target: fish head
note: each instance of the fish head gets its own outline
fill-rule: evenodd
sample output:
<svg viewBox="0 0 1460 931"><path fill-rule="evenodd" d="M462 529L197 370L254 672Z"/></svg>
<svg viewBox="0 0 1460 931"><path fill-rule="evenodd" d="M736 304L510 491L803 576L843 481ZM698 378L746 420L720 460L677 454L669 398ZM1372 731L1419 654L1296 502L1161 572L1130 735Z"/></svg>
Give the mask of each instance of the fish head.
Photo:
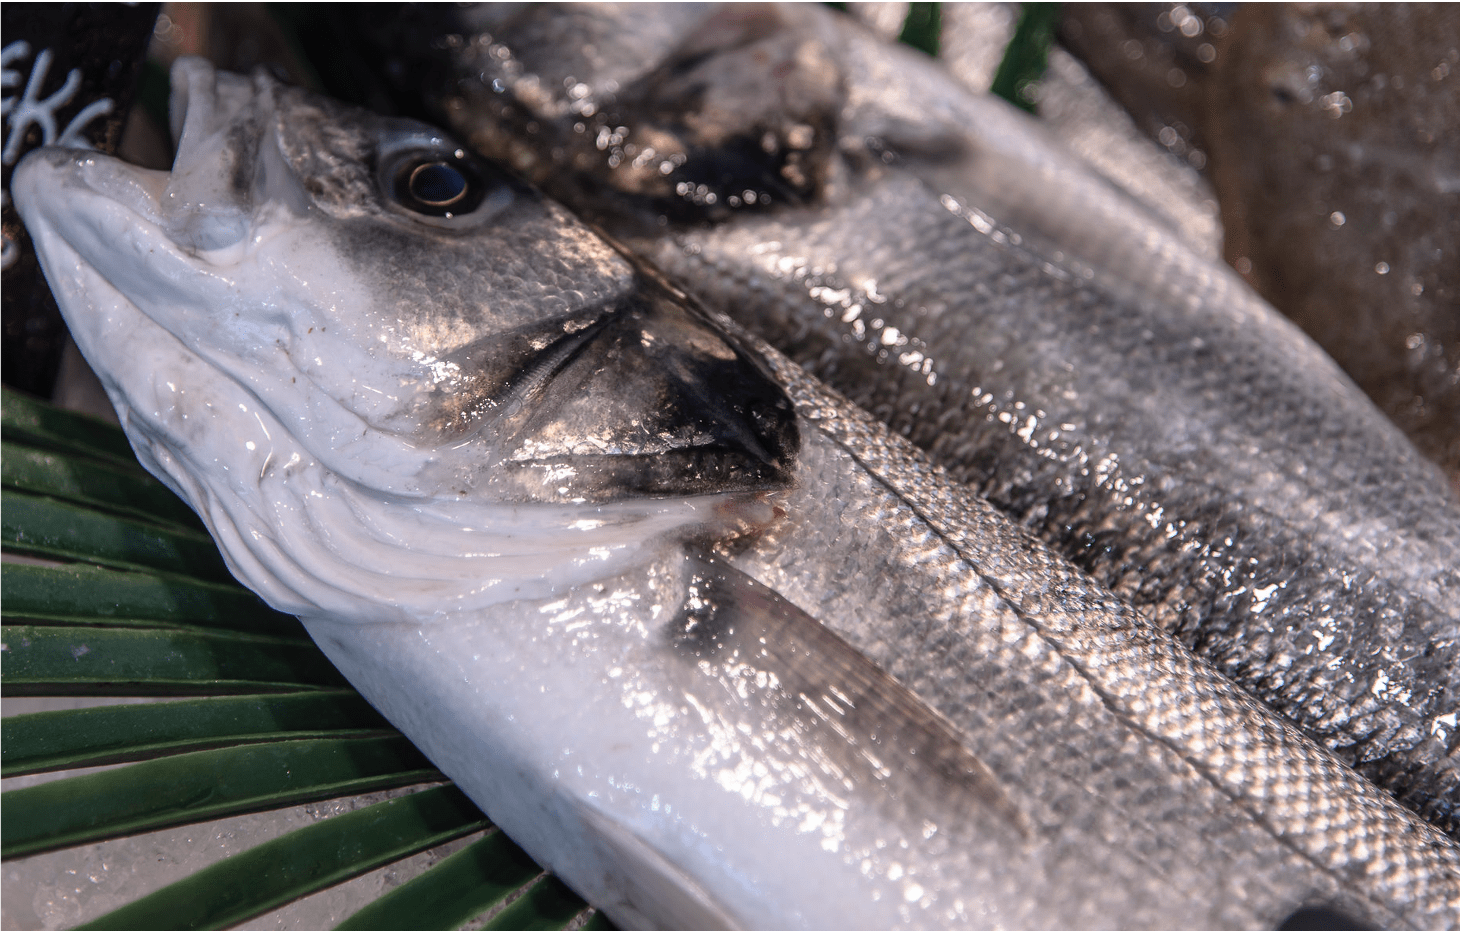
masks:
<svg viewBox="0 0 1460 931"><path fill-rule="evenodd" d="M220 73L199 59L183 59L174 67L172 121L179 148L171 171L146 171L91 151L42 149L17 168L14 197L77 339L132 428L202 457L227 460L229 437L281 429L338 475L372 489L403 496L453 496L505 502L570 502L760 490L785 484L798 437L790 402L752 355L679 294L533 190L430 126L350 108L270 78Z"/></svg>
<svg viewBox="0 0 1460 931"><path fill-rule="evenodd" d="M563 6L486 4L412 9L403 15L409 27L382 26L380 43L406 59L455 36L445 52L401 66L448 90L439 106L475 150L497 157L573 205L588 205L593 219L617 228L628 214L648 212L678 222L692 222L781 205L813 202L836 169L839 121L845 102L846 76L820 23L791 6L659 4L651 17L636 5L607 3Z"/></svg>
<svg viewBox="0 0 1460 931"><path fill-rule="evenodd" d="M647 16L641 4L425 4L387 14L365 30L410 80L409 94L425 86L433 104L475 150L508 163L530 180L625 239L660 237L663 225L692 227L842 201L850 189L875 179L893 162L932 166L963 165L976 141L967 130L968 114L952 113L907 74L937 67L920 52L876 42L849 17L801 4L664 4Z"/></svg>

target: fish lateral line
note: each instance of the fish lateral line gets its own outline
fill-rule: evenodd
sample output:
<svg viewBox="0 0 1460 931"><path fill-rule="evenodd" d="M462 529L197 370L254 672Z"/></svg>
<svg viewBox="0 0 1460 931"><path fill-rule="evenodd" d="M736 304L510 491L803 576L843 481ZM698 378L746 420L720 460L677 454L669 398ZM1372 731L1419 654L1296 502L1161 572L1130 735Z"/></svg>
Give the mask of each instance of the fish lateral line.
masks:
<svg viewBox="0 0 1460 931"><path fill-rule="evenodd" d="M1163 654L1181 665L1207 671L1229 686L1228 692L1240 703L1244 718L1262 723L1264 729L1280 731L1284 744L1301 744L1293 724L1276 717L1258 701L1156 626L1147 616L1116 595L1090 598L1091 591L1078 591L1065 584L1057 601L1072 606L1070 613L1099 612L1109 618L1099 630L1073 630L1065 636L1045 623L997 577L978 569L977 558L935 518L856 448L855 438L837 427L849 423L853 430L867 427L870 416L849 407L853 416L816 417L803 412L806 419L815 422L826 438L865 470L866 474L923 521L924 525L997 595L1013 614L1075 671L1116 719L1137 734L1166 748L1201 778L1248 813L1255 823L1276 841L1347 888L1349 878L1270 819L1260 804L1222 779L1214 767L1187 751L1179 740L1141 723L1139 714L1078 656L1082 652L1069 636L1116 634L1128 642L1124 650L1137 646ZM1444 834L1406 809L1404 813L1412 829L1436 836L1433 844L1442 858L1460 870L1460 851L1453 850ZM1315 746L1355 790L1371 795L1388 794L1361 777L1323 748ZM803 377L794 371L793 364L772 350L764 353L775 371L789 384ZM1033 542L1033 537L999 513L989 510L983 518L1001 522ZM956 485L941 466L935 466L926 476L933 481ZM1402 919L1391 904L1379 898L1366 896L1377 907ZM1062 565L1066 577L1086 578L1080 570L1066 563ZM907 442L893 434L888 438L895 448ZM1457 870L1455 894L1460 900L1460 874Z"/></svg>

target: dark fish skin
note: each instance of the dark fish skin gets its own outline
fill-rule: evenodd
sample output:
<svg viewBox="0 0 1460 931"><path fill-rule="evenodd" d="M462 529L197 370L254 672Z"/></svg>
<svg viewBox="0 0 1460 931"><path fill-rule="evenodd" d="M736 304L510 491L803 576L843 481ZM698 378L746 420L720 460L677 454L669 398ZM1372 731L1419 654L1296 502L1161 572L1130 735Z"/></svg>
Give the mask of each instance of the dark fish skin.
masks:
<svg viewBox="0 0 1460 931"><path fill-rule="evenodd" d="M1248 257L1255 287L1317 340L1425 452L1441 464L1460 490L1460 148L1460 8L1445 4L1398 5L1307 11L1289 7L1243 9L1234 18L1223 67L1211 89L1212 165L1228 228L1235 231L1230 255ZM1241 127L1244 145L1232 144L1234 128ZM1289 88L1295 75L1304 76L1296 94ZM1313 87L1305 76L1316 71L1321 77Z"/></svg>
<svg viewBox="0 0 1460 931"><path fill-rule="evenodd" d="M971 97L911 52L882 44L828 11L810 8L662 9L644 31L631 10L574 9L565 23L548 8L474 13L443 25L427 68L452 68L436 96L441 115L483 152L503 159L920 445L978 491L1445 831L1460 827L1460 508L1441 476L1321 352L1227 271L1195 254L1141 207L1090 176L1031 125L990 99ZM593 42L571 41L582 20L593 21ZM412 41L432 32L416 20Z"/></svg>

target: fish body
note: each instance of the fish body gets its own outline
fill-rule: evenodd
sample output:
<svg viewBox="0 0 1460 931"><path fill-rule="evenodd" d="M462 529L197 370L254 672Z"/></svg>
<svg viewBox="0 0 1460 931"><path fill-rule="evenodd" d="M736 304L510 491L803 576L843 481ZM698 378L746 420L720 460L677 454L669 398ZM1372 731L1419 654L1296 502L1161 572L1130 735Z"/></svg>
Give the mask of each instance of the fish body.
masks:
<svg viewBox="0 0 1460 931"><path fill-rule="evenodd" d="M94 153L43 149L17 168L14 193L79 345L97 370L143 463L184 496L206 521L235 574L277 608L294 613L355 685L525 849L625 928L1152 927L1271 929L1305 907L1390 928L1444 928L1460 917L1460 850L1150 624L773 350L708 314L536 193L469 155L446 134L184 59L173 71L178 155L172 172L146 172Z"/></svg>
<svg viewBox="0 0 1460 931"><path fill-rule="evenodd" d="M441 12L432 54L440 113L479 150L509 162L717 309L731 315L925 450L954 475L1142 610L1212 663L1452 834L1460 822L1460 507L1440 475L1321 352L1226 269L1192 250L1171 225L1093 174L1031 121L996 99L968 94L919 54L879 42L846 18L817 7L674 8L647 18L616 8L487 8ZM420 43L431 25L398 34Z"/></svg>

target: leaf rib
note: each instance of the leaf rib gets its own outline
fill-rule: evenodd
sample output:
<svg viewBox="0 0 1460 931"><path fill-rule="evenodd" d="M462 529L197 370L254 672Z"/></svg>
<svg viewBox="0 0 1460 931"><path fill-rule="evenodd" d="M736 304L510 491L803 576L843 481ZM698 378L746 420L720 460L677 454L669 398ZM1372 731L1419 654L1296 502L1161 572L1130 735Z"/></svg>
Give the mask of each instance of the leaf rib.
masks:
<svg viewBox="0 0 1460 931"><path fill-rule="evenodd" d="M0 775L5 777L46 771L132 761L203 749L315 737L369 736L392 732L389 724L357 694L345 691L215 697L138 706L117 706L34 713L4 719L0 751Z"/></svg>
<svg viewBox="0 0 1460 931"><path fill-rule="evenodd" d="M347 880L375 868L490 826L475 807L455 786L442 786L339 815L239 853L82 926L74 931L131 931L141 927L154 931L213 931L234 925L315 891Z"/></svg>
<svg viewBox="0 0 1460 931"><path fill-rule="evenodd" d="M5 814L0 852L6 857L21 856L118 836L339 796L444 779L402 735L384 737L300 740L194 752L5 792Z"/></svg>

